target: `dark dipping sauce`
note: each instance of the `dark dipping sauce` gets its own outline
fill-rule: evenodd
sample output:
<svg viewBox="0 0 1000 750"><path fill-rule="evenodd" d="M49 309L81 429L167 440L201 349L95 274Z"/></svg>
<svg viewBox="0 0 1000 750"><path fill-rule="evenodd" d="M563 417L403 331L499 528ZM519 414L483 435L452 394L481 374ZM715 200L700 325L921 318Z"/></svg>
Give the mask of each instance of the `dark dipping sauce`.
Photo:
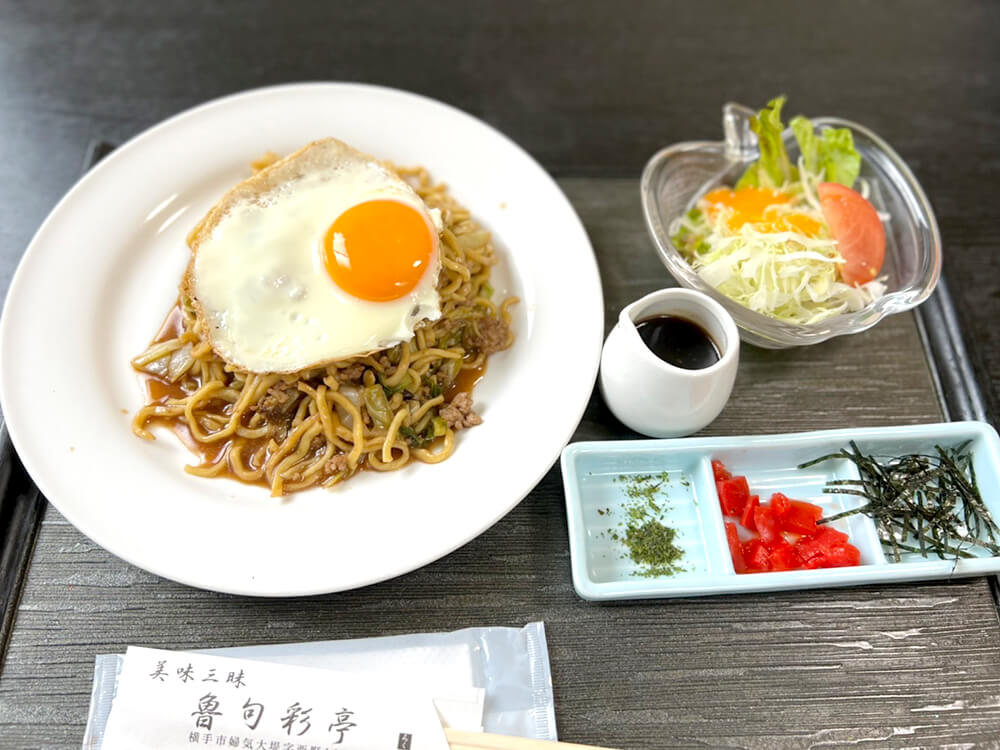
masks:
<svg viewBox="0 0 1000 750"><path fill-rule="evenodd" d="M669 315L660 315L641 320L635 326L641 338L648 348L660 359L679 368L694 370L707 368L720 361L720 352L708 332L698 324L684 317Z"/></svg>

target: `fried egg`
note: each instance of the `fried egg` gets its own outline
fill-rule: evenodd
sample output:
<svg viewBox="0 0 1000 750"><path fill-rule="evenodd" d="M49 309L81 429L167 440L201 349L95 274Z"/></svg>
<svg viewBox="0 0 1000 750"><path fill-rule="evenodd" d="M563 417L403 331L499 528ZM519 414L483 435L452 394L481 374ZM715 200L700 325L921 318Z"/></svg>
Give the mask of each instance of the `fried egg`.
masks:
<svg viewBox="0 0 1000 750"><path fill-rule="evenodd" d="M191 296L215 351L229 363L255 373L289 373L386 348L413 338L416 323L441 317L437 281L440 270L439 235L442 226L439 210L428 209L412 187L385 165L333 138L314 143L269 167L232 190L214 208L189 240L193 253L182 288Z"/></svg>

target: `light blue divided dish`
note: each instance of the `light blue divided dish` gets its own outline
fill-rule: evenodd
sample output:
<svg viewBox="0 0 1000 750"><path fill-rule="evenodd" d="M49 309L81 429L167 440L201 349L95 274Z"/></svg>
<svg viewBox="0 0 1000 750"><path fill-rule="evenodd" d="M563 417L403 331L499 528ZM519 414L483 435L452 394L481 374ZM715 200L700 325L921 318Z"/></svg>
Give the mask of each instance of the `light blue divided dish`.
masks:
<svg viewBox="0 0 1000 750"><path fill-rule="evenodd" d="M979 557L954 561L908 553L900 563L886 561L873 522L860 513L834 523L861 552L861 565L855 567L759 573L739 575L733 571L710 460L720 459L733 474L747 476L751 491L765 501L774 491L824 507L824 517L863 503L857 496L823 494L822 489L830 480L859 478L853 463L839 458L801 470L797 465L843 449L853 440L864 453L887 457L919 452L934 453L934 446L953 447L968 442L980 494L995 520L1000 524L1000 438L990 425L976 421L926 425L835 430L780 435L570 443L562 452L561 463L567 507L572 575L575 589L582 598L593 600L669 597L855 585L922 579L961 577L1000 572L1000 558L980 547L969 549ZM663 524L676 530L675 544L684 552L679 571L670 576L644 577L619 540L630 504L625 490L645 475L659 476L668 473L660 491Z"/></svg>

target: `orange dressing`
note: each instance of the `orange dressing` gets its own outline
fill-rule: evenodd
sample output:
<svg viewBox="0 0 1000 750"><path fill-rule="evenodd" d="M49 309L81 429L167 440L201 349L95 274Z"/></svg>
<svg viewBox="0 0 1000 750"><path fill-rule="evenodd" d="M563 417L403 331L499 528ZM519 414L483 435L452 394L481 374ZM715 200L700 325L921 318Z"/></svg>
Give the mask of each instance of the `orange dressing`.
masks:
<svg viewBox="0 0 1000 750"><path fill-rule="evenodd" d="M768 208L773 205L791 202L792 197L778 190L759 188L745 188L738 190L719 188L706 194L703 199L710 204L707 212L714 219L721 213L721 209L726 209L728 214L727 225L732 231L737 231L745 224L763 221Z"/></svg>
<svg viewBox="0 0 1000 750"><path fill-rule="evenodd" d="M822 225L817 221L803 214L788 214L773 220L752 223L752 227L761 233L797 232L810 237L818 237L822 230Z"/></svg>
<svg viewBox="0 0 1000 750"><path fill-rule="evenodd" d="M822 224L808 216L800 213L794 213L781 216L773 216L772 206L786 204L792 201L792 196L778 190L761 188L745 188L738 190L719 188L706 194L703 199L709 204L706 210L714 221L725 211L726 225L730 231L737 232L745 225L749 224L756 230L763 233L798 232L809 237L818 237L822 232Z"/></svg>

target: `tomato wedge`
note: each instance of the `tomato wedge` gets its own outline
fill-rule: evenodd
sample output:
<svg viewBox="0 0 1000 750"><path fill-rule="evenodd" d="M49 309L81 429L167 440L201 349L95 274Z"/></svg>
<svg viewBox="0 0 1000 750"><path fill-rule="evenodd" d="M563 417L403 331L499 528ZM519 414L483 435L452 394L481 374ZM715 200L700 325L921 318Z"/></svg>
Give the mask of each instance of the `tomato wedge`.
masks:
<svg viewBox="0 0 1000 750"><path fill-rule="evenodd" d="M720 502L724 515L737 516L741 514L750 496L747 479L741 476L717 482L717 487L719 494Z"/></svg>
<svg viewBox="0 0 1000 750"><path fill-rule="evenodd" d="M771 569L775 571L790 570L795 570L801 568L804 563L798 553L792 545L785 543L777 546L772 549L770 555Z"/></svg>
<svg viewBox="0 0 1000 750"><path fill-rule="evenodd" d="M813 535L818 533L817 521L822 517L822 509L818 506L806 502L795 500L788 500L788 508L781 519L783 529L792 533L807 535Z"/></svg>
<svg viewBox="0 0 1000 750"><path fill-rule="evenodd" d="M735 573L740 574L747 572L747 567L743 555L742 546L738 534L738 530L736 524L731 522L726 522L725 525L727 539L734 567Z"/></svg>
<svg viewBox="0 0 1000 750"><path fill-rule="evenodd" d="M802 538L795 547L803 560L807 561L817 558L825 561L834 549L845 547L849 544L847 534L827 526L823 526L815 536Z"/></svg>
<svg viewBox="0 0 1000 750"><path fill-rule="evenodd" d="M756 531L756 527L754 524L754 509L759 507L759 496L753 494L746 503L744 507L740 523L746 528L752 531Z"/></svg>
<svg viewBox="0 0 1000 750"><path fill-rule="evenodd" d="M770 561L770 554L761 539L756 538L746 542L743 546L743 556L747 572L764 572L770 570L771 566Z"/></svg>
<svg viewBox="0 0 1000 750"><path fill-rule="evenodd" d="M778 492L779 493L773 493L770 499L770 505L777 517L781 518L787 513L790 508L790 499L782 493Z"/></svg>
<svg viewBox="0 0 1000 750"><path fill-rule="evenodd" d="M783 542L778 518L770 505L758 505L753 512L753 516L754 526L764 544L771 547Z"/></svg>
<svg viewBox="0 0 1000 750"><path fill-rule="evenodd" d="M845 262L839 269L841 277L845 283L857 286L873 280L881 270L884 261L886 240L884 228L873 205L854 190L838 183L820 183L817 188L823 215L838 245L838 249Z"/></svg>
<svg viewBox="0 0 1000 750"><path fill-rule="evenodd" d="M727 470L725 466L721 461L712 459L711 463L715 481L719 482L730 479L732 478L732 474Z"/></svg>

